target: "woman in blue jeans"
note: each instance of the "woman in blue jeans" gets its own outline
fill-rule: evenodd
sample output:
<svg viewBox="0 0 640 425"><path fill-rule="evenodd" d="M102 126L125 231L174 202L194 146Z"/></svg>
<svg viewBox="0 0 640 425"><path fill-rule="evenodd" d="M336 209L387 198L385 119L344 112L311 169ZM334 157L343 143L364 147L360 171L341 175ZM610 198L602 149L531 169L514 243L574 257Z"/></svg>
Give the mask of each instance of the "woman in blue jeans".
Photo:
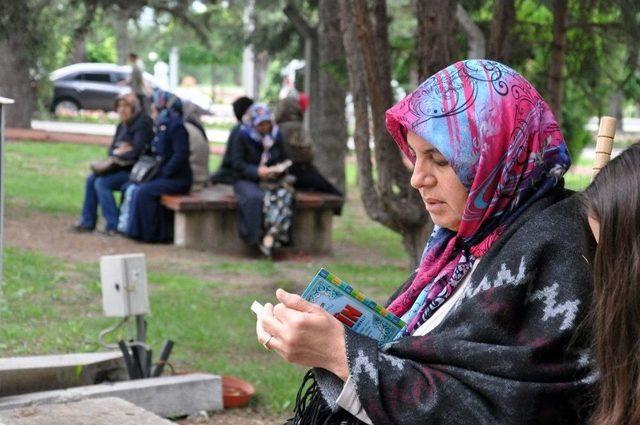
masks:
<svg viewBox="0 0 640 425"><path fill-rule="evenodd" d="M167 242L171 240L170 218L169 213L161 204L161 194L180 194L189 192L192 182L192 173L189 160L189 143L188 134L184 126L182 112L182 101L172 93L160 91L155 94L153 106L154 110L156 134L151 144L151 154L157 158L161 158L161 164L158 172L151 181L140 184L132 184L127 186L126 193L129 198L129 204L128 217L122 217L126 223L123 230L125 236L145 242Z"/></svg>
<svg viewBox="0 0 640 425"><path fill-rule="evenodd" d="M93 173L88 176L85 186L85 193L81 218L71 229L77 232L92 232L96 227L98 216L98 205L100 205L105 222L104 234L111 235L116 233L119 211L112 191L119 191L129 179L129 174L133 165L141 154L146 150L153 137L153 123L150 117L141 110L140 104L135 95L129 93L118 97L115 103L115 108L119 115L121 121L117 128L111 145L108 150L108 155L117 158L121 164L125 164L112 171L99 175Z"/></svg>

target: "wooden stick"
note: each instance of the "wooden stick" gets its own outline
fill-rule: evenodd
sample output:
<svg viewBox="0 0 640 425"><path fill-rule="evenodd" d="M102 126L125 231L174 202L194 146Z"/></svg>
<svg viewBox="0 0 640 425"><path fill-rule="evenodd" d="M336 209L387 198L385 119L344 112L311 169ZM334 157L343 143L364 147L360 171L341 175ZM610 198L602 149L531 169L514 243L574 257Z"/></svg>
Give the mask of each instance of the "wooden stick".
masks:
<svg viewBox="0 0 640 425"><path fill-rule="evenodd" d="M609 162L613 145L616 129L616 119L609 116L603 116L600 121L595 152L595 161L593 169L593 177Z"/></svg>

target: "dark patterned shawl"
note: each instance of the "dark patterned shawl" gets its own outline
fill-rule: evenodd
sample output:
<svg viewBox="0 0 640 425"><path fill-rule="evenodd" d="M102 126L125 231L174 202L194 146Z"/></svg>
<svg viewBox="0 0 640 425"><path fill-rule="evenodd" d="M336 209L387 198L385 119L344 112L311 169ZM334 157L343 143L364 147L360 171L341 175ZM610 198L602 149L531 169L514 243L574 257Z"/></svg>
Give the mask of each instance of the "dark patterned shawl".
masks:
<svg viewBox="0 0 640 425"><path fill-rule="evenodd" d="M426 336L408 336L379 349L375 341L347 330L346 343L349 368L360 401L373 424L584 424L589 411L589 396L596 380L591 368L586 330L582 325L591 297L591 273L587 258L591 258L594 242L581 216L578 199L563 189L556 188L528 208L505 232L480 261L463 296L439 326ZM298 415L291 423L361 423L334 404L343 384L341 380L324 370L315 368L316 383L301 392L297 401Z"/></svg>

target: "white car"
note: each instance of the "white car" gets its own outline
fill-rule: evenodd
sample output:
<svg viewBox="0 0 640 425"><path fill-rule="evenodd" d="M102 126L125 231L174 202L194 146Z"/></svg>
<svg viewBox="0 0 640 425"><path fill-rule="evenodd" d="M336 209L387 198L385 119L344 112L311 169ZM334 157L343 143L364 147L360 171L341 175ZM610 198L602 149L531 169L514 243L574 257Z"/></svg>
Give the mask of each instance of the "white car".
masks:
<svg viewBox="0 0 640 425"><path fill-rule="evenodd" d="M82 109L112 111L114 102L118 95L130 90L129 86L118 84L130 77L131 67L127 65L119 65L107 63L78 63L55 70L50 76L54 86L54 93L51 105L51 111L59 115L63 110L75 112ZM190 101L197 106L201 113L210 113L212 101L204 96L192 96L187 92L178 89L176 93L181 99ZM158 89L168 91L168 86L148 73L144 71L143 78L152 92Z"/></svg>

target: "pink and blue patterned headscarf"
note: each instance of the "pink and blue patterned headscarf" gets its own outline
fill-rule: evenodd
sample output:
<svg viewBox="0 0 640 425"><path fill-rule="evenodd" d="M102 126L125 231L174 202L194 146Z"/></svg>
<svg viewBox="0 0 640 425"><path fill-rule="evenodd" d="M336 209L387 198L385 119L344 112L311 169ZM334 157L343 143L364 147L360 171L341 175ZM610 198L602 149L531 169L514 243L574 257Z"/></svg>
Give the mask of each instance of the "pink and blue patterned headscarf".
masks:
<svg viewBox="0 0 640 425"><path fill-rule="evenodd" d="M408 130L430 142L447 160L469 193L458 232L436 227L430 238L412 284L388 307L394 314L402 316L408 324L405 335L410 333L425 321L453 292L472 267L474 261L483 256L509 225L529 206L559 184L571 161L559 127L548 105L526 79L505 65L489 60L468 60L453 64L429 78L386 113L387 129L406 156L415 161L406 139Z"/></svg>

